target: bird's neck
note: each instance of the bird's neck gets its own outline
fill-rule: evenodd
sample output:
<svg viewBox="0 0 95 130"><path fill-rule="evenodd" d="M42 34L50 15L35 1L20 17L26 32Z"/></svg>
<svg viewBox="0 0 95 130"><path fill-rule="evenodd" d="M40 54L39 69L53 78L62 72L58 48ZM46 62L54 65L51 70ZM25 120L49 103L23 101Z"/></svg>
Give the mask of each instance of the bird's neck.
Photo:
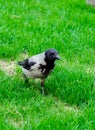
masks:
<svg viewBox="0 0 95 130"><path fill-rule="evenodd" d="M49 69L53 69L54 65L55 66L54 62L56 62L54 60L50 60L46 58L44 59L46 63L46 65Z"/></svg>

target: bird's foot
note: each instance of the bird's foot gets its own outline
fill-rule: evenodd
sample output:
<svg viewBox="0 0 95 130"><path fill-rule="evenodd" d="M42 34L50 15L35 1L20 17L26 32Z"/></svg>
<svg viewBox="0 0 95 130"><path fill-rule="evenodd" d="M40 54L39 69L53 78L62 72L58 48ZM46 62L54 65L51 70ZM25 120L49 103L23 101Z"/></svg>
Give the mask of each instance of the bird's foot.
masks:
<svg viewBox="0 0 95 130"><path fill-rule="evenodd" d="M45 95L45 92L44 87L41 87L41 94Z"/></svg>
<svg viewBox="0 0 95 130"><path fill-rule="evenodd" d="M44 80L42 80L41 83L41 92L44 96L45 95L44 84Z"/></svg>

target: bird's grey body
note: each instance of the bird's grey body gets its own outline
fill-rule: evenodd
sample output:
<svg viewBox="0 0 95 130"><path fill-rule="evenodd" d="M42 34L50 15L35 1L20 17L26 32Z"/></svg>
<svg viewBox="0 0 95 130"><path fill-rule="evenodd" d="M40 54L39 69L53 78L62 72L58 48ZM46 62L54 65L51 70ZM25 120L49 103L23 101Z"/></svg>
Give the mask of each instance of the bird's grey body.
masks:
<svg viewBox="0 0 95 130"><path fill-rule="evenodd" d="M22 66L22 70L24 74L24 77L27 78L34 78L32 79L40 78L42 80L41 85L44 86L44 79L47 78L50 73L53 69L55 65L55 63L54 63L56 59L59 59L58 52L54 49L48 49L48 50L42 53L31 57L26 59L23 61L18 62L19 65Z"/></svg>
<svg viewBox="0 0 95 130"><path fill-rule="evenodd" d="M32 57L28 58L28 61L31 62L32 61L32 62L35 62L35 64L34 65L30 67L30 69L28 70L25 68L22 67L23 72L26 75L27 78L34 78L35 79L35 78L42 78L42 79L44 78L47 77L43 74L45 70L43 70L43 72L41 72L41 70L40 70L40 65L42 64L42 65L45 65L46 66L46 62L44 61L44 58L45 58L45 53L43 53L33 56ZM36 62L35 61L36 61Z"/></svg>

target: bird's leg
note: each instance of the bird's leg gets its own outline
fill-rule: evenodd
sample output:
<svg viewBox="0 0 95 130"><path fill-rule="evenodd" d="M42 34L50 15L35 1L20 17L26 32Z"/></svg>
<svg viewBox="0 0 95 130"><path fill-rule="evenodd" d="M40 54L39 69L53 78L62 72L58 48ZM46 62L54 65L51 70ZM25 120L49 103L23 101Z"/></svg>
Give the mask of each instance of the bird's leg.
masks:
<svg viewBox="0 0 95 130"><path fill-rule="evenodd" d="M23 74L23 76L25 83L28 83L28 80L25 74Z"/></svg>
<svg viewBox="0 0 95 130"><path fill-rule="evenodd" d="M41 85L41 90L42 88L41 93L44 95L45 94L44 87L45 80L43 79L42 78Z"/></svg>

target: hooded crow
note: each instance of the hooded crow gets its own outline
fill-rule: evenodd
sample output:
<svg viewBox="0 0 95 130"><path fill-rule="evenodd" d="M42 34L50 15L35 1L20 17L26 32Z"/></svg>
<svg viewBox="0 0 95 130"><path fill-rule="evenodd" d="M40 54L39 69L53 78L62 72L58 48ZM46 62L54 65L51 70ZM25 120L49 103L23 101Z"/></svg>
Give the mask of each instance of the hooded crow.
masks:
<svg viewBox="0 0 95 130"><path fill-rule="evenodd" d="M45 80L53 69L55 65L55 60L59 60L60 58L57 51L54 49L49 49L44 52L33 56L22 61L19 61L18 64L19 65L22 67L22 70L24 74L24 77L27 81L27 78L35 78L33 79L40 78L41 80L42 92L44 95L44 82Z"/></svg>

